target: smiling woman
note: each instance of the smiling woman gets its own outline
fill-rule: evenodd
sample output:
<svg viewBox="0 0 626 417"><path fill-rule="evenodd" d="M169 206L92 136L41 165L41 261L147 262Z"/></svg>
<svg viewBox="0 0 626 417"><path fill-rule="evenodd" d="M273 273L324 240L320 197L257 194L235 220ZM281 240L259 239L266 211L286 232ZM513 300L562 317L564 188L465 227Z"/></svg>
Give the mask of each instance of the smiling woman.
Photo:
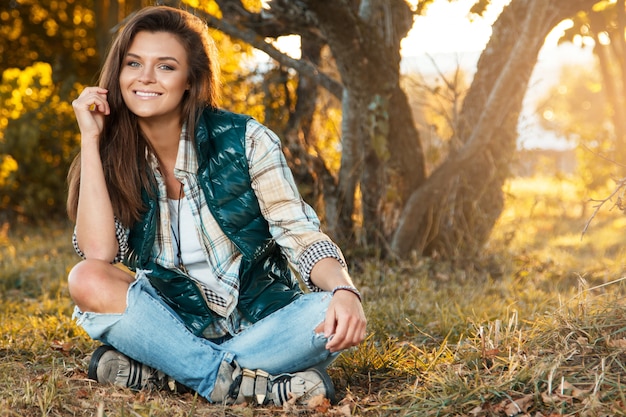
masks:
<svg viewBox="0 0 626 417"><path fill-rule="evenodd" d="M130 18L110 48L98 86L87 87L72 104L81 133L81 151L71 170L68 212L76 224L72 244L83 259L69 273L69 292L76 305L74 317L92 338L105 343L91 355L89 377L98 381L135 389L183 387L192 389L211 402L273 404L279 406L293 398L305 404L315 395L334 399L334 386L325 369L341 351L359 344L365 339L366 322L359 292L354 286L339 247L322 231L315 211L302 200L275 134L250 117L217 109L218 72L216 50L205 23L191 14L171 7L156 6L143 9ZM311 292L304 295L291 267L295 268ZM120 261L135 274L114 266Z"/></svg>

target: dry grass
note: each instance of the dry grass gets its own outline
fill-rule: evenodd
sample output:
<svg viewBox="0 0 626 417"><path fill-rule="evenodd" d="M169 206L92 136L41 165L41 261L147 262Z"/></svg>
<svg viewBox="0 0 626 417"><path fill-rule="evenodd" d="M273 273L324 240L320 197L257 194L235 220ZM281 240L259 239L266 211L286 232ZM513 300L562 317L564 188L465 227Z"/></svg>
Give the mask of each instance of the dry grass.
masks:
<svg viewBox="0 0 626 417"><path fill-rule="evenodd" d="M304 415L425 416L610 416L625 415L626 396L621 387L622 375L626 374L626 305L622 302L624 291L624 220L623 214L606 209L599 213L582 240L581 233L591 211L576 200L572 184L565 181L530 179L511 182L510 199L483 258L462 266L426 259L394 265L376 260L354 260L353 274L364 293L370 335L363 345L346 353L329 369L342 400L337 406L312 409L286 409L213 406L190 394L138 393L96 384L86 378L86 358L96 345L70 320L71 304L66 292L65 275L76 259L69 243L70 229L66 224L44 230L14 227L0 231L0 286L2 301L0 321L0 416L240 416L290 414Z"/></svg>

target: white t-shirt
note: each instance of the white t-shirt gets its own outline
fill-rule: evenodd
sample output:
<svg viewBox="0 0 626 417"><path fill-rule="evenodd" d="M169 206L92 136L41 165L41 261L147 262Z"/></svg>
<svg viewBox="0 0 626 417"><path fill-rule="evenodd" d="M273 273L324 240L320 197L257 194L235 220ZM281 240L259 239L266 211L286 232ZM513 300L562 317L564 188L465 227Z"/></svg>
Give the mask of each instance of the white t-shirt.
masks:
<svg viewBox="0 0 626 417"><path fill-rule="evenodd" d="M180 244L182 262L190 276L204 284L216 293L226 299L230 298L229 293L212 273L207 260L207 256L198 235L198 230L194 222L194 217L186 198L184 197L179 200L172 199L168 199L170 212L171 231L173 236L174 252L176 254ZM178 236L180 230L180 236Z"/></svg>

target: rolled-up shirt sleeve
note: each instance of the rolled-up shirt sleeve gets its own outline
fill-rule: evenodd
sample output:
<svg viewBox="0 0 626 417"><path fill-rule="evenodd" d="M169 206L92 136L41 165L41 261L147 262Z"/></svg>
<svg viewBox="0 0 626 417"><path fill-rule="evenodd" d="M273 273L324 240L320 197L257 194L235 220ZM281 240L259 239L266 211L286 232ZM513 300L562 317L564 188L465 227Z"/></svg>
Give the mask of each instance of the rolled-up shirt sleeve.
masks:
<svg viewBox="0 0 626 417"><path fill-rule="evenodd" d="M310 273L314 266L319 260L330 257L338 260L344 268L348 266L339 248L320 228L320 222L316 213L301 197L282 150L279 138L270 130L256 121L252 120L248 122L246 133L246 149L252 186L259 201L262 214L268 222L271 234L310 290L321 291L311 282Z"/></svg>
<svg viewBox="0 0 626 417"><path fill-rule="evenodd" d="M322 291L321 289L313 284L310 278L311 271L316 263L323 258L333 258L338 260L343 267L347 269L347 264L340 250L336 244L330 241L318 241L307 248L301 255L298 263L299 267L299 271L307 286L312 291Z"/></svg>
<svg viewBox="0 0 626 417"><path fill-rule="evenodd" d="M128 241L129 229L125 228L120 221L116 217L115 222L115 228L116 236L118 244L118 251L116 256L112 261L112 263L118 263L122 262L128 250ZM76 252L81 258L85 259L85 253L80 249L77 238L76 231L74 228L72 239L73 246Z"/></svg>

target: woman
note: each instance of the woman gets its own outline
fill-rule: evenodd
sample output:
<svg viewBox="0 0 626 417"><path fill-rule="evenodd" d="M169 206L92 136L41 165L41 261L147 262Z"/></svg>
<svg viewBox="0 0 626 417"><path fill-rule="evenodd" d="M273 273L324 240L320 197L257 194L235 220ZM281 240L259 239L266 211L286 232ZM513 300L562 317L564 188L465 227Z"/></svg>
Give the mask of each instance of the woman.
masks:
<svg viewBox="0 0 626 417"><path fill-rule="evenodd" d="M162 6L144 8L130 18L113 43L101 73L99 85L86 88L73 103L81 137L81 151L69 172L68 214L75 221L74 246L83 259L69 273L69 291L75 303L75 318L91 337L105 343L92 354L89 370L90 378L136 389L172 387L172 380L194 390L212 402L229 403L254 402L280 404L296 396L301 402L320 394L332 399L335 390L324 368L343 350L359 344L365 337L366 321L359 297L337 246L320 230L317 216L299 195L275 134L251 118L217 109L218 77L214 45L203 22L187 12ZM295 269L310 291L303 295L291 269ZM129 269L117 267L120 261Z"/></svg>

